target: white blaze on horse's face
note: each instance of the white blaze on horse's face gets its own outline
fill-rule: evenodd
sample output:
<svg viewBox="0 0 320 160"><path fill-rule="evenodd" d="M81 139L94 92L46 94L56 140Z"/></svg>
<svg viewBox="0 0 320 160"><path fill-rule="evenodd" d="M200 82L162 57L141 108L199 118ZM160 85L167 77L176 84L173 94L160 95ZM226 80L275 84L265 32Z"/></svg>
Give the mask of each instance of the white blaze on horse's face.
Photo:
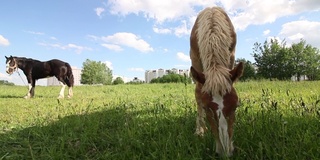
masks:
<svg viewBox="0 0 320 160"><path fill-rule="evenodd" d="M224 101L223 97L219 95L216 95L212 97L212 102L216 104L217 104L217 109L215 114L216 114L218 120L217 125L219 139L216 143L216 153L220 154L221 155L226 154L226 156L231 156L234 149L233 144L230 137L229 136L228 122L223 112L224 106Z"/></svg>
<svg viewBox="0 0 320 160"><path fill-rule="evenodd" d="M12 74L9 72L10 66L10 64L11 60L9 60L6 64L6 71L8 74Z"/></svg>

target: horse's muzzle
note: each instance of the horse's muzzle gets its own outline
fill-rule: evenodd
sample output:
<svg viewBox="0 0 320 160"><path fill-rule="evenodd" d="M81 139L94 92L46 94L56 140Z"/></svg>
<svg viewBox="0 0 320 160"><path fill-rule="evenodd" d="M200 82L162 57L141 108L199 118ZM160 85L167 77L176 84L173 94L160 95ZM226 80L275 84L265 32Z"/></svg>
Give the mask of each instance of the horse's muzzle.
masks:
<svg viewBox="0 0 320 160"><path fill-rule="evenodd" d="M13 75L14 69L10 68L6 70L7 74L11 75L12 73Z"/></svg>

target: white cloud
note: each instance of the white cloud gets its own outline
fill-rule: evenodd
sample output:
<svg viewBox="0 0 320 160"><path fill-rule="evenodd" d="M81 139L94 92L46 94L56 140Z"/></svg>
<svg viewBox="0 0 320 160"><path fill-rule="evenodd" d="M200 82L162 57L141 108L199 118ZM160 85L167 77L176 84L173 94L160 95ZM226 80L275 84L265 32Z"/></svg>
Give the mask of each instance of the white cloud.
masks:
<svg viewBox="0 0 320 160"><path fill-rule="evenodd" d="M158 27L154 26L153 29L154 32L160 34L169 34L174 33L176 36L181 37L185 35L189 35L191 32L192 27L194 23L195 22L191 20L190 18L188 22L185 20L181 20L181 24L178 26L170 28ZM160 26L162 25L157 25Z"/></svg>
<svg viewBox="0 0 320 160"><path fill-rule="evenodd" d="M100 45L111 50L116 51L122 51L123 50L119 45L111 44L102 44Z"/></svg>
<svg viewBox="0 0 320 160"><path fill-rule="evenodd" d="M121 46L125 46L133 48L142 52L149 52L153 51L153 48L145 41L138 36L132 33L122 32L118 32L120 33L116 33L110 36L102 37L101 39L106 42L110 44L110 43Z"/></svg>
<svg viewBox="0 0 320 160"><path fill-rule="evenodd" d="M181 36L190 34L191 30L192 29L188 29L187 24L185 20L183 20L182 23L183 24L179 26L174 29L175 31L175 35L179 37L181 37Z"/></svg>
<svg viewBox="0 0 320 160"><path fill-rule="evenodd" d="M52 36L52 37L49 38L52 40L59 40L57 38Z"/></svg>
<svg viewBox="0 0 320 160"><path fill-rule="evenodd" d="M171 33L171 30L167 28L161 28L153 27L153 31L156 33L163 34L167 34Z"/></svg>
<svg viewBox="0 0 320 160"><path fill-rule="evenodd" d="M107 67L111 70L113 70L112 62L108 61L103 62L105 63Z"/></svg>
<svg viewBox="0 0 320 160"><path fill-rule="evenodd" d="M205 7L218 5L223 7L230 16L237 30L244 30L247 26L265 24L274 22L278 18L298 14L302 12L308 12L318 10L320 9L320 3L315 0L301 0L297 1L291 0L278 0L272 3L268 0L246 0L241 1L225 0L224 1L218 0L211 1L203 0L186 0L181 3L181 1L163 0L159 1L141 0L130 1L124 0L109 0L108 5L110 9L110 13L113 14L125 16L131 14L143 15L146 19L154 19L158 24L168 21L174 21L194 17L198 11L196 8L205 8Z"/></svg>
<svg viewBox="0 0 320 160"><path fill-rule="evenodd" d="M67 48L74 49L75 49L76 53L80 54L82 51L87 50L93 50L90 48L86 47L73 44L69 44L68 43Z"/></svg>
<svg viewBox="0 0 320 160"><path fill-rule="evenodd" d="M153 32L161 34L169 34L174 33L175 35L180 37L184 35L189 35L194 22L198 11L196 8L202 8L214 5L214 1L202 0L184 0L183 3L181 1L163 0L159 1L141 0L130 1L124 0L109 0L108 3L109 9L111 14L125 16L130 14L143 15L146 19L150 19L155 20L155 27L153 27ZM174 22L176 21L181 21L182 23L181 25L170 27L171 28L165 27L159 27L165 22Z"/></svg>
<svg viewBox="0 0 320 160"><path fill-rule="evenodd" d="M104 8L98 7L99 8L95 8L94 11L96 12L97 16L99 16L101 19L102 15L102 13L106 10Z"/></svg>
<svg viewBox="0 0 320 160"><path fill-rule="evenodd" d="M75 52L79 54L85 50L91 51L92 49L88 47L76 45L77 44L70 44L72 43L65 45L63 45L55 43L38 43L39 45L47 47L56 48L64 50L70 49L75 51Z"/></svg>
<svg viewBox="0 0 320 160"><path fill-rule="evenodd" d="M196 14L194 7L197 6L203 7L204 6L212 6L214 2L206 0L184 0L183 2L175 0L174 1L170 0L153 1L147 0L137 0L133 1L123 0L108 0L108 6L110 6L110 13L113 14L123 15L124 16L132 13L135 14L141 14L148 19L154 19L157 23L161 23L165 21L169 21L176 20L182 17L187 17Z"/></svg>
<svg viewBox="0 0 320 160"><path fill-rule="evenodd" d="M92 35L87 35L88 38L93 41L96 41L100 39L98 36Z"/></svg>
<svg viewBox="0 0 320 160"><path fill-rule="evenodd" d="M180 61L181 60L185 62L190 62L191 61L189 56L181 52L179 52L177 53L177 57Z"/></svg>
<svg viewBox="0 0 320 160"><path fill-rule="evenodd" d="M291 41L298 41L304 38L304 35L300 33L296 33L296 34L290 36L287 38Z"/></svg>
<svg viewBox="0 0 320 160"><path fill-rule="evenodd" d="M43 32L29 31L25 31L28 33L36 35L44 35L44 33Z"/></svg>
<svg viewBox="0 0 320 160"><path fill-rule="evenodd" d="M199 9L218 5L223 7L231 18L236 30L245 30L250 25L260 25L275 22L278 18L296 15L303 12L320 11L320 3L315 0L278 0L274 2L270 2L269 0L244 0L240 1L228 0L223 1L219 0L207 1L209 0L186 0L182 2L177 0L163 0L159 1L141 0L127 1L129 0L109 0L106 7L107 7L111 14L125 16L131 14L141 15L150 20L154 20L155 22L153 29L154 33L164 34L173 33L178 36L188 35L199 11ZM165 22L179 22L177 21L183 22L182 25L175 23L176 26L166 27L160 27L165 26Z"/></svg>
<svg viewBox="0 0 320 160"><path fill-rule="evenodd" d="M142 68L130 68L127 70L131 71L138 72L142 72L146 71Z"/></svg>
<svg viewBox="0 0 320 160"><path fill-rule="evenodd" d="M9 40L4 37L1 35L0 36L0 46L6 46L10 45L10 44Z"/></svg>
<svg viewBox="0 0 320 160"><path fill-rule="evenodd" d="M269 29L264 31L263 32L264 37L265 36L269 35L270 31Z"/></svg>
<svg viewBox="0 0 320 160"><path fill-rule="evenodd" d="M301 38L305 40L306 40L307 43L313 45L311 46L320 48L320 43L319 39L320 31L320 22L309 21L305 20L301 20L299 21L294 21L283 24L280 32L279 35L282 38L286 38L286 41L289 43L295 43L299 42Z"/></svg>
<svg viewBox="0 0 320 160"><path fill-rule="evenodd" d="M297 1L289 0L278 0L272 3L268 0L260 0L240 1L237 3L233 3L235 2L231 0L228 0L221 2L222 4L230 15L236 29L239 30L244 30L247 26L252 25L259 25L274 22L277 18L294 15L298 14L302 12L309 12L314 11L320 9L320 3L313 0L301 0Z"/></svg>

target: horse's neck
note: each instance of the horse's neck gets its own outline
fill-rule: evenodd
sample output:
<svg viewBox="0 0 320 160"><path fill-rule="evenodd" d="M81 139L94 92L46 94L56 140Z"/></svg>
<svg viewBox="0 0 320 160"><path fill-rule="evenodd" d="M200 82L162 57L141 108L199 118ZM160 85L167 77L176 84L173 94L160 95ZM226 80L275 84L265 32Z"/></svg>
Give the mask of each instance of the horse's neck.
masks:
<svg viewBox="0 0 320 160"><path fill-rule="evenodd" d="M26 59L24 58L16 58L17 64L18 64L18 68L20 68L21 70L25 70L24 69L26 65Z"/></svg>

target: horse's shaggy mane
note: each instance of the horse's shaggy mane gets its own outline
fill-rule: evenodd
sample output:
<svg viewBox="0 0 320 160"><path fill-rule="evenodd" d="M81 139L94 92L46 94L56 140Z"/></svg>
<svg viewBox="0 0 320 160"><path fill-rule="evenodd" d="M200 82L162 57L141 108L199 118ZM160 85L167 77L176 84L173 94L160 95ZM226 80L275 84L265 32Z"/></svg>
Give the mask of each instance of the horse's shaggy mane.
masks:
<svg viewBox="0 0 320 160"><path fill-rule="evenodd" d="M202 88L203 92L211 93L213 96L218 94L223 95L231 90L231 83L229 71L230 71L229 67L231 62L230 61L230 47L233 41L233 39L230 31L233 31L233 26L230 26L230 22L228 22L228 18L224 11L221 8L216 7L212 8L207 8L200 12L198 16L197 23L198 27L196 31L198 42L200 57L202 64L203 70L206 80Z"/></svg>

